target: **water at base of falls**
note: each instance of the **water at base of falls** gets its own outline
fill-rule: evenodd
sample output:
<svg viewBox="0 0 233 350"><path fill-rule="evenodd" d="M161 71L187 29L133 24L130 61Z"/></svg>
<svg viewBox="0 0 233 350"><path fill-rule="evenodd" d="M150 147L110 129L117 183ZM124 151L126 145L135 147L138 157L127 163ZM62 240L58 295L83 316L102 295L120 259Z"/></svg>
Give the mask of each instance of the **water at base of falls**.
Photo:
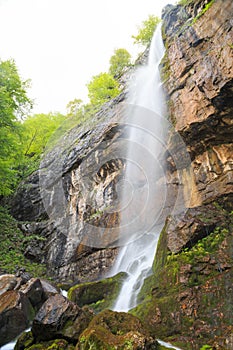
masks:
<svg viewBox="0 0 233 350"><path fill-rule="evenodd" d="M163 125L164 103L163 93L159 70L159 65L164 53L164 48L161 35L161 28L160 24L154 34L151 45L147 65L140 67L136 72L129 87L128 108L126 111L126 122L129 124L128 133L127 155L126 166L121 202L121 218L119 242L122 247L114 267L111 272L111 276L121 271L127 272L128 277L124 283L114 306L113 310L126 312L137 305L137 296L143 284L144 280L151 272L157 245L163 222L156 226L156 218L159 217L161 208L163 206L166 189L161 187L164 186L155 182L163 177L163 170L159 161L162 149L164 145Z"/></svg>
<svg viewBox="0 0 233 350"><path fill-rule="evenodd" d="M124 283L113 309L117 311L127 311L132 308L136 306L137 302L137 296L141 288L146 277L147 277L151 274L151 270L159 236L159 233L156 234L152 233L147 233L136 242L133 242L123 248L118 258L118 264L115 268L115 272L120 271L125 271L128 273L128 277ZM125 255L131 258L129 260L125 259ZM113 272L114 275L114 269Z"/></svg>

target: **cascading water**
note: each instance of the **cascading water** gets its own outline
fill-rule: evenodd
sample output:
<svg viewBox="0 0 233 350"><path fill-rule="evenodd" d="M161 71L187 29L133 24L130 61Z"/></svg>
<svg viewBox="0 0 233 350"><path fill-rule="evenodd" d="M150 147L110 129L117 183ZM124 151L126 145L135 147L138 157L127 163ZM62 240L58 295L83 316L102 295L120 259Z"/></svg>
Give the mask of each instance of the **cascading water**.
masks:
<svg viewBox="0 0 233 350"><path fill-rule="evenodd" d="M121 271L127 272L128 277L124 284L113 308L115 311L127 311L137 305L137 296L142 286L144 279L150 274L160 232L163 223L158 221L166 194L166 188L162 180L158 185L159 179L163 178L163 172L159 160L164 143L165 133L162 117L164 113L164 106L165 106L159 70L159 65L164 53L164 48L161 35L161 26L158 26L154 34L149 52L148 63L137 70L129 87L128 106L126 113L126 124L128 124L128 146L125 176L123 182L123 187L121 211L120 240L121 250L111 274L115 274Z"/></svg>

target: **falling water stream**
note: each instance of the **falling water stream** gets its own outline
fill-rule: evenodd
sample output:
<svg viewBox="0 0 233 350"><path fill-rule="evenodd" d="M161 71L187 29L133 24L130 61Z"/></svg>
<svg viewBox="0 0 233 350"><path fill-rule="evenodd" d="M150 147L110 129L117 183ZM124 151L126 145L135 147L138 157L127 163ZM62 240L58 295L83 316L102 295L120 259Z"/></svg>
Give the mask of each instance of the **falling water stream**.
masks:
<svg viewBox="0 0 233 350"><path fill-rule="evenodd" d="M164 53L164 47L161 35L161 28L159 25L154 34L149 52L148 63L137 70L129 87L128 107L126 113L126 119L129 124L128 141L128 150L122 198L121 223L120 230L120 241L122 238L122 247L112 272L114 274L123 271L127 272L128 277L124 283L113 309L117 311L127 311L137 305L137 296L142 286L144 279L150 274L161 228L161 224L156 226L156 220L159 216L161 208L166 192L165 188L161 191L156 183L156 178L161 178L162 170L158 158L164 143L164 133L162 119L164 112L164 101L159 69L159 65Z"/></svg>
<svg viewBox="0 0 233 350"><path fill-rule="evenodd" d="M151 44L147 64L137 69L129 87L128 98L128 107L126 111L126 121L128 125L128 147L125 176L123 181L120 234L119 241L122 247L111 273L113 275L124 270L128 276L124 283L112 310L126 312L137 305L137 298L144 281L152 273L152 266L160 233L164 222L158 221L166 195L166 182L160 181L159 186L156 180L163 178L164 174L159 159L165 143L166 128L163 119L165 112L165 105L159 69L160 63L165 51L161 34L160 24L155 31ZM169 343L158 340L159 343L167 348L182 350Z"/></svg>

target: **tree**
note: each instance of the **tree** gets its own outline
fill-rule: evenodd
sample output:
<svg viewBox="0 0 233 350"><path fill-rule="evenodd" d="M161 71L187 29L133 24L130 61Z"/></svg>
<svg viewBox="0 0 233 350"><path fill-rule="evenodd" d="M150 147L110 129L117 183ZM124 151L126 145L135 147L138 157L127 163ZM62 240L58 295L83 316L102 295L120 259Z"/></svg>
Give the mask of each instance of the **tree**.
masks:
<svg viewBox="0 0 233 350"><path fill-rule="evenodd" d="M119 78L123 73L125 69L131 65L131 56L127 50L123 48L119 48L121 49L117 49L114 51L114 55L110 58L110 64L109 73L113 76L117 78Z"/></svg>
<svg viewBox="0 0 233 350"><path fill-rule="evenodd" d="M157 26L161 20L157 16L151 15L149 15L148 19L142 22L142 26L139 28L138 33L136 36L132 36L133 39L135 39L134 43L143 45L144 46L148 46L150 43L153 36L153 34Z"/></svg>
<svg viewBox="0 0 233 350"><path fill-rule="evenodd" d="M36 114L27 118L23 123L23 134L24 138L23 147L25 156L38 156L43 153L50 138L55 131L65 120L65 116L59 113L50 113L48 114Z"/></svg>
<svg viewBox="0 0 233 350"><path fill-rule="evenodd" d="M18 73L14 60L0 61L0 195L8 195L12 190L17 181L17 168L23 156L21 145L21 139L22 127L20 121L30 109L32 106L32 102L27 96L26 90L29 86L29 81L22 81Z"/></svg>
<svg viewBox="0 0 233 350"><path fill-rule="evenodd" d="M113 78L113 76L107 73L100 73L100 74L93 77L91 81L87 84L88 90L88 96L92 105L98 107L100 106L109 100L115 97L120 93L119 86L118 82Z"/></svg>
<svg viewBox="0 0 233 350"><path fill-rule="evenodd" d="M77 98L68 103L66 107L67 111L67 117L73 117L80 114L80 111L82 114L83 108L83 101L81 99L77 99Z"/></svg>

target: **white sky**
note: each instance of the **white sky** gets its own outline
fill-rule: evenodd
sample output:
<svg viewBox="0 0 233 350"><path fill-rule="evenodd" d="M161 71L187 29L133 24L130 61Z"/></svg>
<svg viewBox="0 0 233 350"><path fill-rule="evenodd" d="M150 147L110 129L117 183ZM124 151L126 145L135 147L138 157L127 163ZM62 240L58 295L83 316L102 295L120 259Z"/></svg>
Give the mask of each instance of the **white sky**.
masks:
<svg viewBox="0 0 233 350"><path fill-rule="evenodd" d="M87 95L86 84L90 81L92 76L108 70L109 60L115 48L126 48L132 55L137 48L133 43L131 36L137 34L137 26L151 14L160 16L162 8L168 3L175 3L175 0L62 0L0 0L0 60L14 58L22 79L32 79L32 87L29 94L35 101L34 113L47 113L51 111L65 113L67 103L75 98L81 98L86 101Z"/></svg>

